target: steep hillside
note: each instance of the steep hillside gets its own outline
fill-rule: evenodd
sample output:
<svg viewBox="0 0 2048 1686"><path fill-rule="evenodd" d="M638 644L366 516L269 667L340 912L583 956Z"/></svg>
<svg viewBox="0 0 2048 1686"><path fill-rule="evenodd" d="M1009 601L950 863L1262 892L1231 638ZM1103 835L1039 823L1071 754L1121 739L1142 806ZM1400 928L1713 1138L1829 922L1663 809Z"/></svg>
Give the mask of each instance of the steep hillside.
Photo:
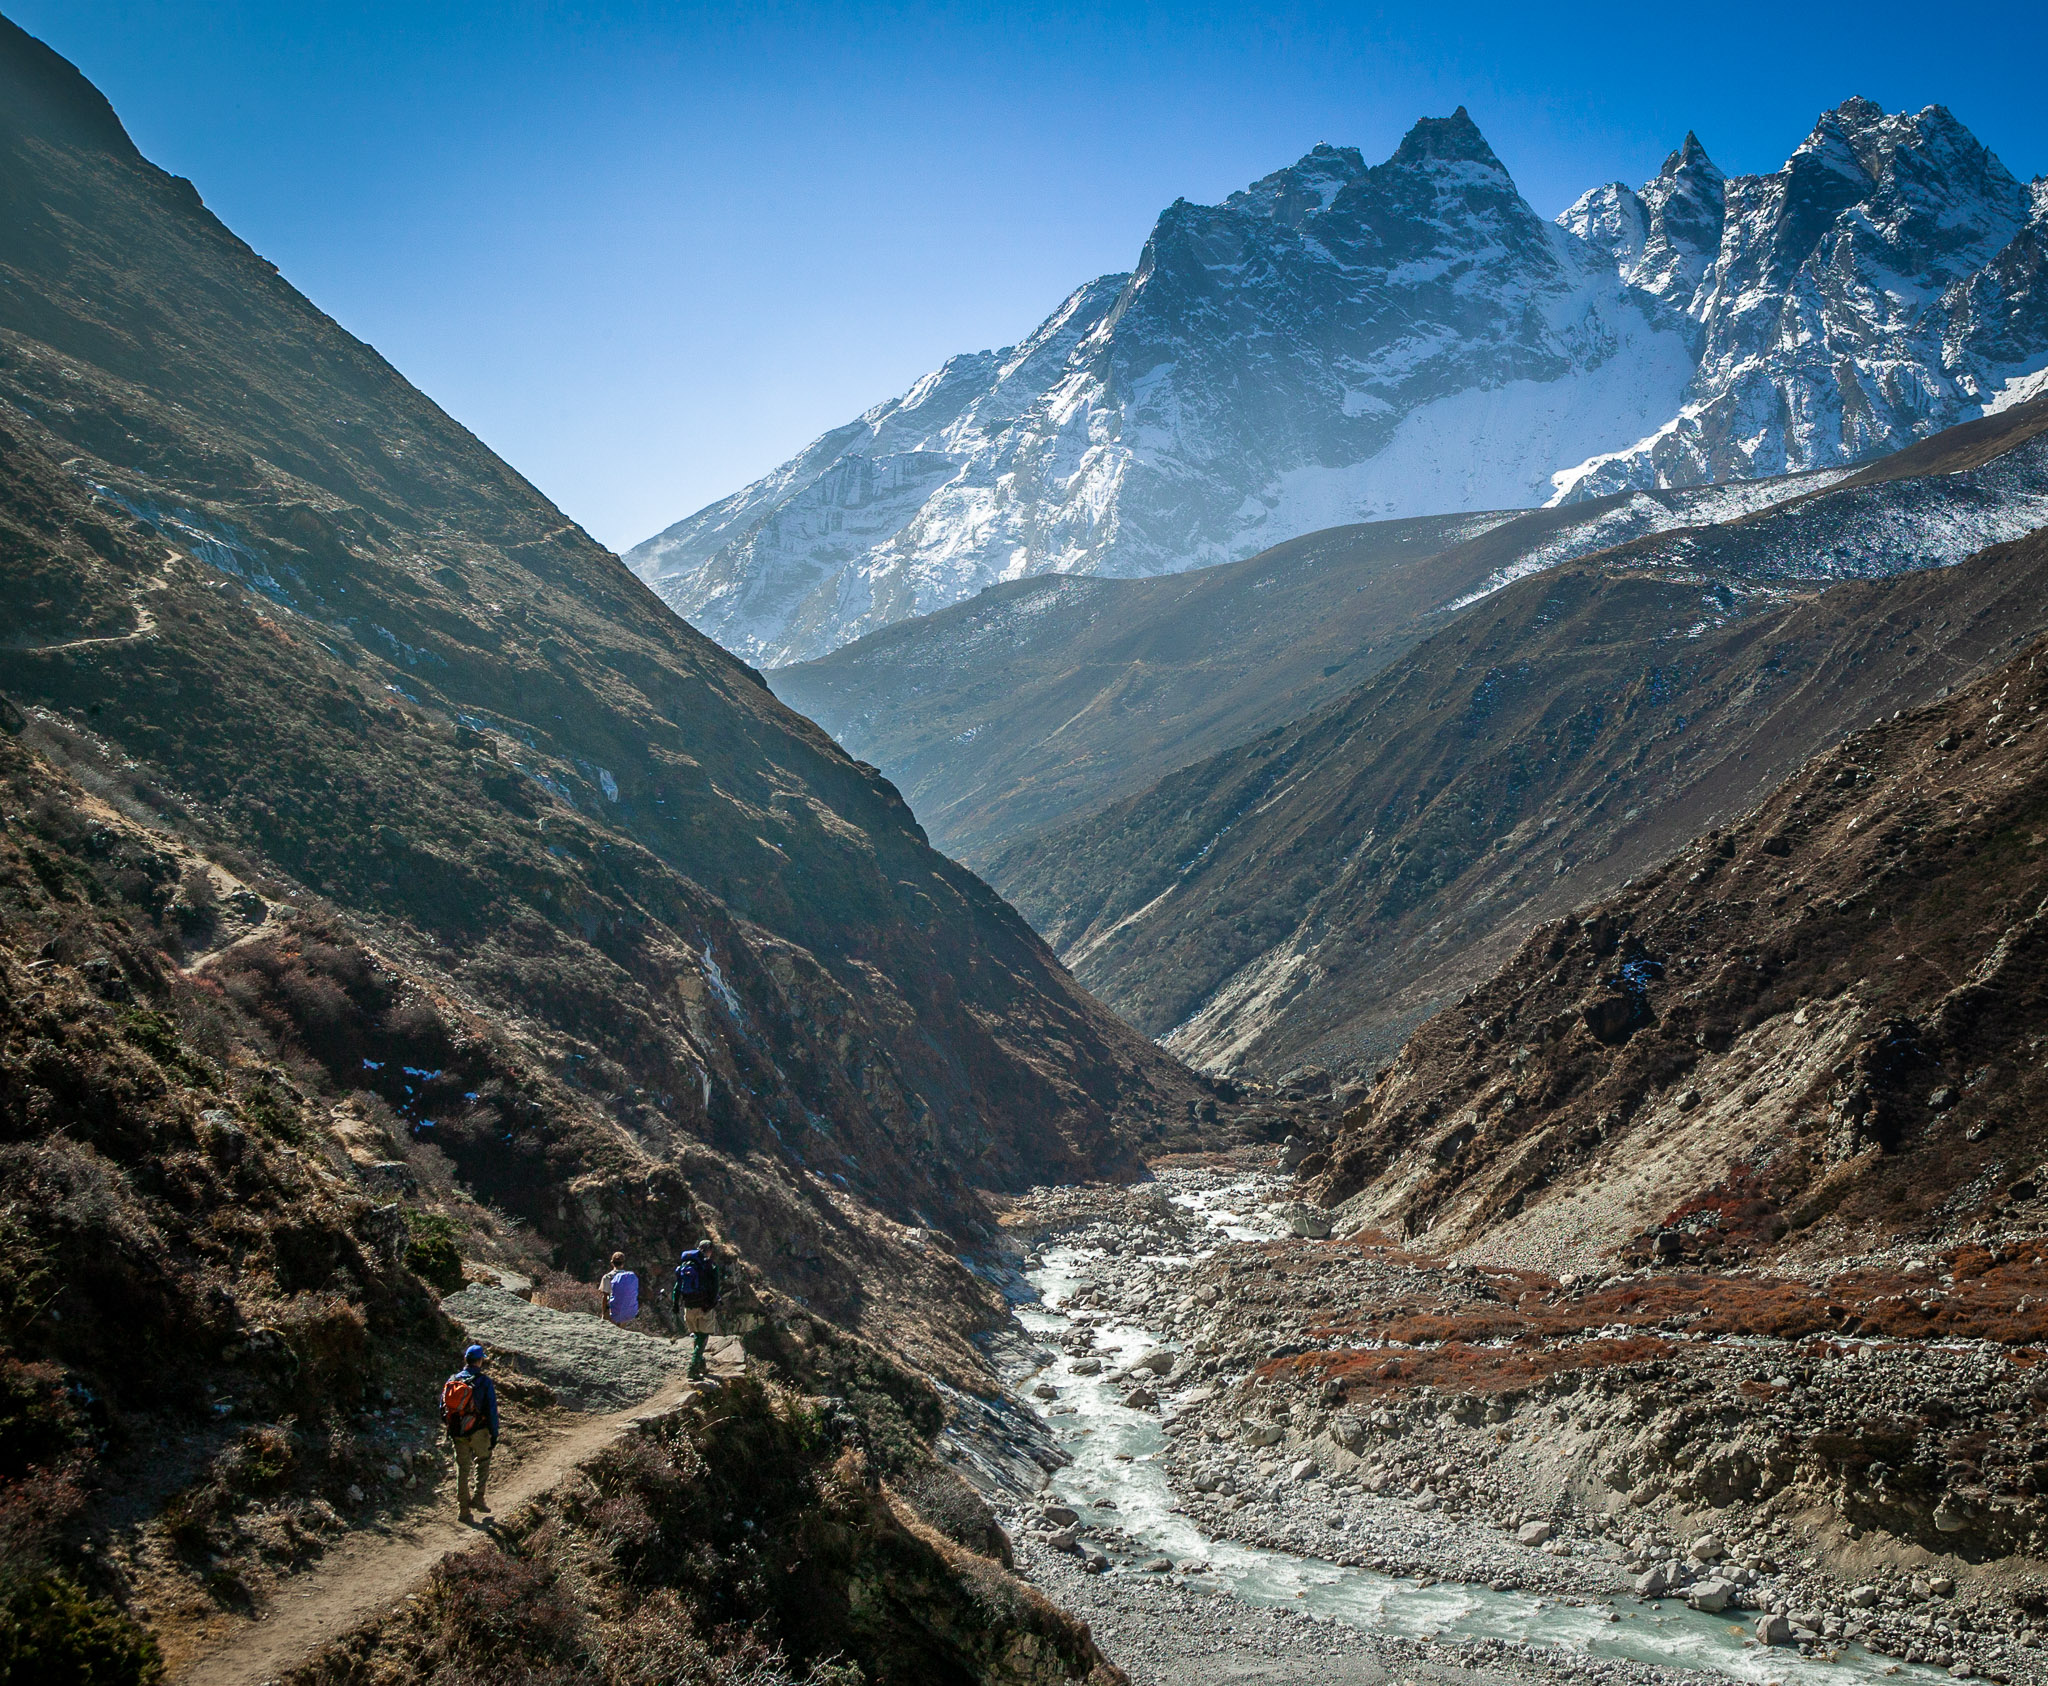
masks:
<svg viewBox="0 0 2048 1686"><path fill-rule="evenodd" d="M516 475L208 215L192 187L144 162L99 94L42 45L0 22L0 679L6 839L0 866L7 1335L0 1502L8 1528L53 1511L33 1482L65 1475L84 1496L59 1551L127 1597L116 1563L166 1562L225 1611L322 1546L316 1535L377 1510L375 1464L328 1458L391 1397L411 1410L453 1335L422 1286L509 1272L577 1293L617 1247L650 1274L705 1231L736 1251L734 1312L759 1358L899 1429L891 1467L911 1470L941 1411L920 1367L967 1388L990 1385L972 1336L1002 1316L1000 1297L950 1254L982 1221L981 1188L1120 1168L1200 1093L1184 1072L1085 995L998 897L929 847L899 797L673 614Z"/></svg>
<svg viewBox="0 0 2048 1686"><path fill-rule="evenodd" d="M1327 1154L1304 1165L1315 1199L1345 1206L1343 1219L1505 1259L1639 1257L1714 1263L1792 1251L1833 1258L1894 1242L1949 1243L2036 1222L2048 1133L2042 1062L2048 892L2048 651L2038 641L1955 694L1842 739L1730 825L1710 830L1612 897L1537 928L1499 972L1416 1034L1344 1122ZM2012 557L2041 568L2048 546L2032 540Z"/></svg>
<svg viewBox="0 0 2048 1686"><path fill-rule="evenodd" d="M0 336L10 498L5 686L133 757L215 835L261 854L338 908L388 922L457 979L546 1022L634 1125L659 1137L717 1132L775 1152L770 1123L810 1135L819 1168L894 1204L959 1201L947 1165L999 1180L1115 1156L1109 1119L1177 1076L1069 984L1031 933L979 883L930 850L895 792L774 701L756 677L672 617L611 559L371 353L342 333L124 142L81 148L21 127L9 134ZM849 1135L833 1146L807 1114Z"/></svg>
<svg viewBox="0 0 2048 1686"><path fill-rule="evenodd" d="M1296 717L1346 692L1439 627L1444 609L1497 583L1650 533L1734 518L1825 485L1833 476L1814 475L1725 487L1631 493L1534 513L1419 518L1314 533L1240 562L1142 581L1066 575L994 586L967 603L872 634L817 661L770 671L777 696L828 729L849 752L873 761L904 793L937 845L978 868L1002 848Z"/></svg>
<svg viewBox="0 0 2048 1686"><path fill-rule="evenodd" d="M1419 122L1382 164L1327 145L1212 207L1178 202L1162 213L1133 270L1081 286L1020 346L954 357L902 396L825 435L770 475L637 545L628 560L664 597L723 643L769 666L813 658L864 634L1032 574L1147 576L1229 561L1337 523L1541 504L1635 488L1721 482L1853 464L2035 391L2048 345L2041 284L2048 185L2023 186L1943 107L1896 115L1856 98L1823 115L1779 172L1726 180L1691 135L1650 184L1596 188L1551 225L1535 215L1466 112Z"/></svg>
<svg viewBox="0 0 2048 1686"><path fill-rule="evenodd" d="M989 872L1085 978L1138 1024L1200 1062L1280 1069L1305 1058L1337 1064L1382 1058L1420 1018L1497 962L1530 922L1617 884L1717 817L1740 811L1825 743L1890 709L1925 701L2042 624L2033 540L1942 570L1991 509L2026 526L2040 521L2048 415L2030 412L2007 423L2004 454L1976 470L1936 478L1878 479L1709 530L1663 534L1498 588L1346 698L1287 727L1168 777L1143 795L994 857ZM1841 573L1880 574L1920 565L1885 582L1814 586Z"/></svg>

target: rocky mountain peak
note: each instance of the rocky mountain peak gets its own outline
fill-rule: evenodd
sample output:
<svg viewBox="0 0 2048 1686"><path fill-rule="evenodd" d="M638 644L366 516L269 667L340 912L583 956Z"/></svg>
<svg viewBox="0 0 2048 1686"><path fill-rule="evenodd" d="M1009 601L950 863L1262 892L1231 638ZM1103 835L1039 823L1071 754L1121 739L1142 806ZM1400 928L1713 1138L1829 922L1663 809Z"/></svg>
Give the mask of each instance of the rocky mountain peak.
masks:
<svg viewBox="0 0 2048 1686"><path fill-rule="evenodd" d="M1659 180L1671 180L1686 172L1709 172L1717 180L1722 179L1721 173L1711 160L1695 132L1688 130L1680 148L1667 155L1659 173Z"/></svg>
<svg viewBox="0 0 2048 1686"><path fill-rule="evenodd" d="M1689 130L1681 147L1668 154L1658 175L1634 191L1618 181L1590 190L1557 218L1558 224L1612 258L1624 283L1681 306L1690 298L1719 248L1725 213L1725 178L1694 133Z"/></svg>
<svg viewBox="0 0 2048 1686"><path fill-rule="evenodd" d="M1465 107L1461 104L1449 118L1421 118L1413 125L1389 161L1390 165L1411 166L1426 162L1474 163L1498 172L1505 181L1509 177L1506 170Z"/></svg>
<svg viewBox="0 0 2048 1686"><path fill-rule="evenodd" d="M1227 209L1264 216L1291 228L1299 228L1308 217L1328 210L1340 191L1365 174L1367 167L1358 149L1320 143L1293 165L1274 173L1233 194L1223 202Z"/></svg>

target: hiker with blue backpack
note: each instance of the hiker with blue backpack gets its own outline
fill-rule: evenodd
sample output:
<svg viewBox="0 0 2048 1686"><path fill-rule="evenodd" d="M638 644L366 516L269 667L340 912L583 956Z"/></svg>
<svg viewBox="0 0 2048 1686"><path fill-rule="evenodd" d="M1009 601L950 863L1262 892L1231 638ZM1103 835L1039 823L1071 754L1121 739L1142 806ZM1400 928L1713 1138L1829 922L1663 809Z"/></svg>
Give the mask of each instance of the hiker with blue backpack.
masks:
<svg viewBox="0 0 2048 1686"><path fill-rule="evenodd" d="M611 1268L598 1284L603 1295L606 1319L618 1327L628 1325L637 1317L639 1309L639 1284L637 1274L625 1268L627 1258L623 1252L615 1252L611 1257Z"/></svg>
<svg viewBox="0 0 2048 1686"><path fill-rule="evenodd" d="M683 1251L676 1269L671 1298L672 1316L680 1309L685 1330L694 1337L694 1346L688 1374L692 1379L701 1378L705 1371L707 1338L718 1332L716 1310L723 1284L712 1241L702 1238L694 1248Z"/></svg>
<svg viewBox="0 0 2048 1686"><path fill-rule="evenodd" d="M456 1454L459 1521L473 1522L472 1508L489 1512L484 1493L492 1454L499 1440L499 1412L494 1382L485 1371L486 1349L474 1343L465 1350L463 1368L445 1382L441 1394L442 1419ZM474 1470L474 1492L469 1485Z"/></svg>

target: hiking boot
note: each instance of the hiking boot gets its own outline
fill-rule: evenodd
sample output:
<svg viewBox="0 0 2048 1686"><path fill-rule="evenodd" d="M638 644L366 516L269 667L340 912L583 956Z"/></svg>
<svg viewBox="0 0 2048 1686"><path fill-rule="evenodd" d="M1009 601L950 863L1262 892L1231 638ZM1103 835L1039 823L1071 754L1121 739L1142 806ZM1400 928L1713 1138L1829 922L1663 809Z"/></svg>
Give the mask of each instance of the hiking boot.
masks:
<svg viewBox="0 0 2048 1686"><path fill-rule="evenodd" d="M475 1519L470 1509L461 1509L458 1514L458 1521L462 1524L473 1524Z"/></svg>

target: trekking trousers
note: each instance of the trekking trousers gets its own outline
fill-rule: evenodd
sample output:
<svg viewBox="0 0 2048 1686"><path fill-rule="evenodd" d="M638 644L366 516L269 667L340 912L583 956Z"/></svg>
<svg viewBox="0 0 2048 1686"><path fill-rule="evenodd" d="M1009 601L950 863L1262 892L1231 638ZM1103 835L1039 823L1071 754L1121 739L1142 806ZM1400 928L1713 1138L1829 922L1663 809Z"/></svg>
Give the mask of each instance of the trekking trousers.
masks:
<svg viewBox="0 0 2048 1686"><path fill-rule="evenodd" d="M492 1440L488 1427L482 1427L468 1434L452 1437L457 1463L458 1509L466 1516L473 1507L482 1507L492 1454ZM472 1468L474 1472L474 1491L470 1486Z"/></svg>
<svg viewBox="0 0 2048 1686"><path fill-rule="evenodd" d="M716 1311L712 1309L684 1308L684 1329L693 1336L693 1351L688 1373L692 1378L704 1375L707 1339L710 1335L718 1333Z"/></svg>

